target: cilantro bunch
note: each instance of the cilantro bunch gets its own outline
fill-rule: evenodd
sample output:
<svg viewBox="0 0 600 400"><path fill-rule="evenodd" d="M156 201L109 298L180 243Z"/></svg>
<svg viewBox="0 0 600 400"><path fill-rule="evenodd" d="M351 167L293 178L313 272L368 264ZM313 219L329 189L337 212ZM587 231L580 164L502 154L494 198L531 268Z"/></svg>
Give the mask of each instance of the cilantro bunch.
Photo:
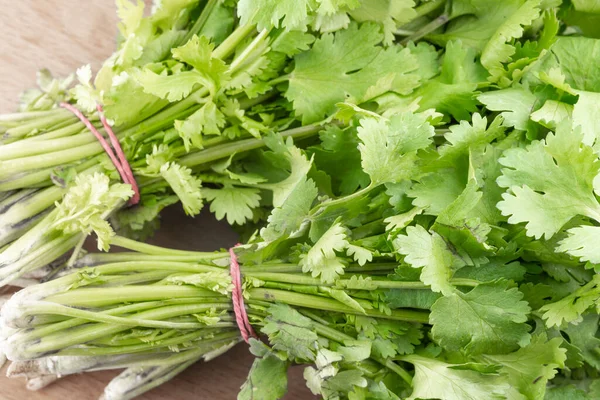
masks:
<svg viewBox="0 0 600 400"><path fill-rule="evenodd" d="M597 6L594 1L514 0L405 1L243 0L236 2L162 2L150 18L142 18L140 8L121 2L121 47L91 83L91 73L79 70L80 84L67 94L68 83L42 79L43 92L30 96L26 112L0 118L7 154L0 176L7 181L0 209L7 237L0 261L5 283L77 249L50 282L26 288L8 301L2 310L3 350L14 361L11 371L41 382L54 376L95 369L128 368L106 388L105 398L130 398L166 381L198 359L210 360L240 340L231 310L227 252L193 253L149 246L114 233L112 226L132 237L154 223L161 208L178 200L191 215L197 213L206 199L217 216L231 223L256 222L256 231L236 252L241 262L247 311L263 342L253 341L250 348L257 358L239 398L279 399L285 392L285 371L291 363L308 364L304 376L312 392L328 399L593 399L600 396L598 345L600 290L596 234L600 223L597 100ZM85 111L100 101L117 127L142 187L142 208L121 209L130 194L96 153L85 155L82 128L54 105L59 98L75 102ZM80 255L77 248L91 231L97 234L101 249L113 245L129 249L126 253ZM55 172L64 162L42 148L68 144L74 166ZM23 162L20 151L31 151L31 165Z"/></svg>
<svg viewBox="0 0 600 400"><path fill-rule="evenodd" d="M155 5L151 15L145 18L143 3L117 2L120 21L119 49L107 60L94 79L89 65L76 71L77 84L71 88L72 78L57 81L46 72L39 73L39 89L25 93L21 112L0 117L2 152L0 156L0 284L9 284L25 274L37 279L41 273L33 272L78 249L89 232L97 233L101 249L112 232L102 220L112 219L117 230L133 238L146 238L157 226L161 209L179 201L188 215L197 215L207 202L218 217L234 224L259 221L269 208L280 204L294 184L295 168L303 168L301 156L280 146L273 158L260 151L274 132L299 140L314 136L329 123L338 103L349 94L365 101L376 93L410 93L422 83L418 53L391 44L385 13L375 17L369 7L356 3L303 9L302 17L279 20L277 12L289 13L289 5L274 13L272 20L263 20L256 4L217 1L163 1ZM129 196L117 182L119 178L100 145L76 117L57 105L64 100L76 104L102 132L95 109L101 103L114 128L141 188L142 200L138 206L124 209ZM316 73L334 52L338 55L338 82L329 79L335 91L320 86ZM347 53L357 44L356 39L367 37L368 41L361 40L361 56L352 62ZM65 225L58 215L69 214L78 224ZM399 21L414 18L412 6L395 10L409 13ZM383 89L375 88L384 74L391 79ZM328 93L323 99L309 97L325 89ZM116 196L119 201L103 201Z"/></svg>

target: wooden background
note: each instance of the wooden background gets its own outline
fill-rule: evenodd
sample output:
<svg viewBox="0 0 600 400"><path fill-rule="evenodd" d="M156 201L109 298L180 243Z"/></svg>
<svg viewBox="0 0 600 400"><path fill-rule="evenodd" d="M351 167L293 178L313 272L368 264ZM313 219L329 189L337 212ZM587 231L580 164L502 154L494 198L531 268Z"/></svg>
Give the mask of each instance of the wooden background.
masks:
<svg viewBox="0 0 600 400"><path fill-rule="evenodd" d="M117 22L113 0L0 0L0 98L0 113L12 112L16 110L19 92L35 85L35 72L42 68L48 68L57 76L67 75L82 65L90 63L95 71L114 49ZM139 398L161 400L199 399L224 400L235 399L239 387L243 382L253 360L245 345L239 345L224 356L210 362L197 364L169 382ZM237 236L225 225L217 222L206 213L194 219L186 218L177 206L165 211L163 227L152 242L165 246L203 250L214 250L234 244ZM104 387L116 373L115 371L98 372L66 377L39 392L27 392L24 387L24 381L4 378L4 368L0 377L0 400L40 399L85 400L98 398ZM290 373L288 400L296 400L313 398L304 385L301 367L294 367Z"/></svg>

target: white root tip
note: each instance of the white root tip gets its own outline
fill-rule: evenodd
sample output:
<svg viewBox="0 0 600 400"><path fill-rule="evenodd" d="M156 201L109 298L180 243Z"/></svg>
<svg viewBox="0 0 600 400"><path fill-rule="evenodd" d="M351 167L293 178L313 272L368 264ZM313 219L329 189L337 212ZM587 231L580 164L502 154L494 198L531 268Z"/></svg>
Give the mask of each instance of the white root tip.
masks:
<svg viewBox="0 0 600 400"><path fill-rule="evenodd" d="M56 375L46 375L30 379L27 380L26 388L31 391L37 391L44 388L59 379Z"/></svg>
<svg viewBox="0 0 600 400"><path fill-rule="evenodd" d="M10 364L5 375L9 378L13 378L24 377L28 379L32 379L37 378L44 376L40 363L36 360L30 360L26 361L15 361Z"/></svg>

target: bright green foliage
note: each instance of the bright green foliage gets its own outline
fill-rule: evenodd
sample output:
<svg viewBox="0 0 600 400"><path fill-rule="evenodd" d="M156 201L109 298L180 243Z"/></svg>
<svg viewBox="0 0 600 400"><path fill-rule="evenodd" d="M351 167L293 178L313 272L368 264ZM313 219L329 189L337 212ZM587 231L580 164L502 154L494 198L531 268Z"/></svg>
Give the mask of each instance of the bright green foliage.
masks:
<svg viewBox="0 0 600 400"><path fill-rule="evenodd" d="M600 253L598 252L600 236L600 228L593 226L579 226L581 227L572 228L567 231L568 236L560 241L556 249L557 251L564 252L585 262L589 261L594 264L600 264Z"/></svg>
<svg viewBox="0 0 600 400"><path fill-rule="evenodd" d="M598 283L599 278L595 277L591 282L584 286L567 295L558 301L544 305L540 309L548 327L561 326L564 322L569 323L579 320L582 314L596 303L600 298L600 290Z"/></svg>
<svg viewBox="0 0 600 400"><path fill-rule="evenodd" d="M505 354L527 344L530 338L529 327L526 323L530 309L526 302L522 301L523 295L515 288L508 288L508 282L495 284L480 285L465 294L458 292L442 297L434 303L429 321L433 324L432 333L434 340L447 350L454 351L461 351L469 355L490 354Z"/></svg>
<svg viewBox="0 0 600 400"><path fill-rule="evenodd" d="M284 204L280 207L274 208L271 214L268 218L268 226L261 231L261 235L267 240L274 240L287 234L291 236L300 229L308 214L317 195L317 188L312 180L301 180L291 192Z"/></svg>
<svg viewBox="0 0 600 400"><path fill-rule="evenodd" d="M411 96L420 99L419 104L421 110L434 109L439 112L448 114L458 120L469 119L471 113L477 111L477 102L475 96L478 84L486 81L487 74L480 63L475 59L476 53L472 48L465 47L460 41L452 41L447 44L440 75L434 79L428 81Z"/></svg>
<svg viewBox="0 0 600 400"><path fill-rule="evenodd" d="M428 232L421 226L407 227L406 235L401 235L396 238L394 244L398 252L406 257L403 259L414 268L422 268L420 278L422 282L430 286L433 291L442 293L445 295L451 295L454 289L450 283L450 279L453 274L456 261L453 254L447 246L442 237L435 233L432 234Z"/></svg>
<svg viewBox="0 0 600 400"><path fill-rule="evenodd" d="M202 193L207 200L211 202L210 209L215 215L220 220L226 217L228 223L232 225L237 224L242 224L253 217L253 209L259 206L261 197L259 189L249 188L237 188L230 186L226 186L220 189L203 189Z"/></svg>
<svg viewBox="0 0 600 400"><path fill-rule="evenodd" d="M368 186L369 181L369 177L363 170L361 166L361 155L358 149L359 140L355 129L350 128L344 129L333 126L328 128L320 133L321 144L309 149L314 155L314 162L317 167L331 176L336 193L338 192L342 195L351 194L359 188Z"/></svg>
<svg viewBox="0 0 600 400"><path fill-rule="evenodd" d="M583 137L577 129L573 131L563 126L555 134L549 133L545 140L534 142L526 148L514 148L506 151L499 162L506 167L498 181L499 185L509 189L498 206L504 216L509 216L509 223L518 223L525 222L528 235L538 238L543 236L550 238L575 216L582 215L600 220L600 206L594 195L593 181L600 170L600 164L592 149L581 142Z"/></svg>
<svg viewBox="0 0 600 400"><path fill-rule="evenodd" d="M269 314L265 320L265 324L261 331L268 336L273 349L286 352L291 360L295 359L312 361L315 360L317 347L317 337L312 328L312 323L310 319L302 315L296 310L288 306L280 304L270 306L268 312Z"/></svg>
<svg viewBox="0 0 600 400"><path fill-rule="evenodd" d="M180 275L173 275L166 278L165 282L180 285L191 285L197 287L204 288L219 293L227 295L233 288L230 275L225 271L209 272L196 274Z"/></svg>
<svg viewBox="0 0 600 400"><path fill-rule="evenodd" d="M186 63L191 66L199 73L203 76L202 84L214 95L221 85L223 79L226 79L227 66L222 60L213 57L212 53L214 49L214 45L210 42L208 38L204 36L194 36L184 45L172 50L173 57L178 60Z"/></svg>
<svg viewBox="0 0 600 400"><path fill-rule="evenodd" d="M327 400L480 399L530 400L600 398L600 344L598 325L600 302L599 200L600 107L600 21L596 1L578 0L299 0L164 0L155 2L152 16L144 17L142 2L119 0L119 47L95 77L87 65L76 72L78 84L69 91L71 80L55 80L46 71L39 76L40 89L23 97L23 110L43 113L0 115L0 283L8 283L38 268L24 283L41 278L42 266L67 258L84 233L97 232L101 248L113 243L129 251L116 254L85 254L76 248L67 264L76 272L22 290L2 311L2 348L12 360L44 359L43 367L59 369L72 362L108 368L132 365L110 387L106 399L139 394L203 357L207 362L240 341L231 305L230 254L172 251L113 236L108 217L120 236L147 238L157 226L161 209L180 200L187 214L198 214L206 201L217 218L241 226L243 244L235 249L241 268L243 296L250 323L264 337L249 342L256 360L238 398L276 400L286 393L288 365L307 364L303 372L311 392ZM81 123L56 105L62 100L75 104L99 127L96 106L102 104L133 169L142 193L139 205L124 207L131 192ZM70 364L68 374L91 367Z"/></svg>
<svg viewBox="0 0 600 400"><path fill-rule="evenodd" d="M310 0L285 0L281 1L277 0L240 0L238 3L238 13L243 24L252 23L256 23L259 30L282 26L290 30L304 30L307 24L308 12L308 8L313 6L314 1ZM269 9L269 13L264 11Z"/></svg>
<svg viewBox="0 0 600 400"><path fill-rule="evenodd" d="M600 349L600 340L597 336L599 316L594 313L584 314L578 325L570 324L565 328L563 330L568 336L570 344L576 347L582 358L585 362L595 368L600 368L600 355L598 352Z"/></svg>
<svg viewBox="0 0 600 400"><path fill-rule="evenodd" d="M164 164L160 167L160 174L163 178L171 187L173 191L179 198L187 215L197 215L203 207L203 197L201 191L202 182L192 174L191 170L176 163L172 162Z"/></svg>
<svg viewBox="0 0 600 400"><path fill-rule="evenodd" d="M509 383L528 399L543 399L546 391L546 385L557 373L557 368L564 368L564 362L566 358L566 350L561 347L561 338L555 338L547 341L546 336L542 335L533 336L530 344L513 353L505 355L485 355L481 357L491 363L501 365L500 372L506 374L509 378Z"/></svg>
<svg viewBox="0 0 600 400"><path fill-rule="evenodd" d="M51 227L62 231L68 234L79 233L88 234L93 231L97 235L98 241L98 248L102 250L108 250L110 238L114 233L107 219L110 213L134 194L129 184L110 184L110 179L105 175L96 173L89 175L78 175L73 185L68 191L61 202L57 202L54 220Z"/></svg>
<svg viewBox="0 0 600 400"><path fill-rule="evenodd" d="M505 126L513 127L520 130L527 131L535 129L530 119L531 110L538 108L538 98L532 93L520 87L515 87L496 91L484 93L478 96L478 100L484 104L490 111L501 111L501 115L504 119Z"/></svg>
<svg viewBox="0 0 600 400"><path fill-rule="evenodd" d="M307 253L302 255L299 264L302 268L303 272L308 273L310 272L313 277L319 277L325 283L331 283L340 275L344 273L345 264L338 258L337 253L341 252L348 248L347 233L346 228L338 223L329 228L316 242Z"/></svg>
<svg viewBox="0 0 600 400"><path fill-rule="evenodd" d="M510 385L506 378L493 373L482 373L477 370L475 365L457 365L449 364L439 360L416 355L409 355L402 359L415 365L415 375L413 379L413 392L408 399L412 400L433 398L449 400L505 399L510 390Z"/></svg>
<svg viewBox="0 0 600 400"><path fill-rule="evenodd" d="M541 0L527 0L506 20L500 26L491 37L483 49L481 57L481 64L490 72L492 80L497 81L504 72L503 63L508 62L516 51L514 46L506 43L516 38L520 38L524 32L523 26L528 26L540 16L539 7Z"/></svg>
<svg viewBox="0 0 600 400"><path fill-rule="evenodd" d="M238 396L238 400L276 400L282 398L287 391L287 373L288 363L273 355L269 354L261 358L256 358L249 373L248 377L242 387Z"/></svg>
<svg viewBox="0 0 600 400"><path fill-rule="evenodd" d="M410 73L418 68L417 60L408 49L389 48L385 49L379 45L383 39L378 26L374 24L366 23L361 25L351 24L347 29L334 34L325 34L313 44L312 49L297 56L295 68L290 78L290 86L286 94L287 98L294 103L294 108L305 124L320 120L335 110L335 105L339 102L343 102L347 94L355 99L363 99L369 88L377 84L382 77L390 76L392 84L389 90L403 94L409 94L418 84L418 78Z"/></svg>
<svg viewBox="0 0 600 400"><path fill-rule="evenodd" d="M395 183L408 179L415 170L416 155L418 150L426 148L431 144L434 133L434 129L426 120L424 116L418 114L404 113L393 117L389 120L368 118L361 120L361 125L358 130L358 136L362 143L359 144L363 170L370 176L372 185L377 185L388 182Z"/></svg>

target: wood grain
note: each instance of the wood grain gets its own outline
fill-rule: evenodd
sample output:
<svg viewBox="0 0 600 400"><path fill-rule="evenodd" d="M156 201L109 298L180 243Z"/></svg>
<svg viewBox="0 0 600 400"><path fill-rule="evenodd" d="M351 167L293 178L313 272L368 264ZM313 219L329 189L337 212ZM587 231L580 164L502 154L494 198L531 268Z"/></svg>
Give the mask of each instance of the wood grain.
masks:
<svg viewBox="0 0 600 400"><path fill-rule="evenodd" d="M19 93L35 85L35 72L43 67L48 68L57 76L67 75L82 65L90 63L95 71L114 49L117 22L113 1L107 0L0 0L0 96L0 112L13 112L17 107ZM252 358L245 345L240 345L223 356L208 363L198 363L171 381L140 397L149 400L167 400L200 399L223 400L235 399L239 387L243 382L252 362ZM236 243L236 235L229 227L216 221L206 213L194 219L186 218L178 206L165 211L163 218L165 223L152 242L169 247L205 250L213 250ZM23 381L0 377L0 400L42 399L83 400L97 399L104 387L117 372L105 371L65 377L39 392L29 392L25 390ZM302 367L293 367L290 373L288 400L297 400L313 398L303 384Z"/></svg>

